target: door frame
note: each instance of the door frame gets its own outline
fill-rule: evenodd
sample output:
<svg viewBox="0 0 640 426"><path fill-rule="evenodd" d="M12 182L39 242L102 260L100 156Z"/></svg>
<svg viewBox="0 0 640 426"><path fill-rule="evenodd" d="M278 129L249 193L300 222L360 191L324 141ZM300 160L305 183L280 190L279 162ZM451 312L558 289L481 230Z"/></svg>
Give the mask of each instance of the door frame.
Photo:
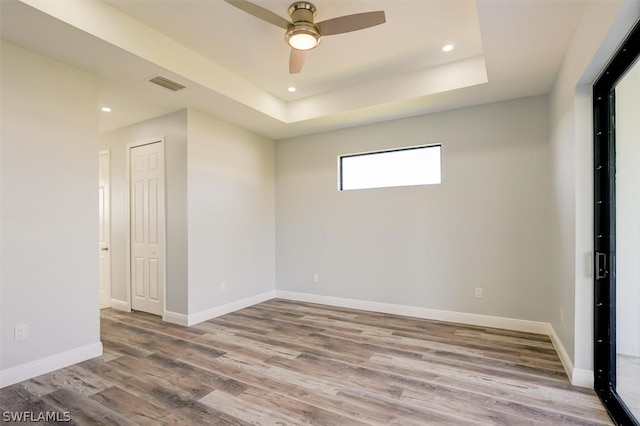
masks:
<svg viewBox="0 0 640 426"><path fill-rule="evenodd" d="M593 86L594 138L594 332L594 384L596 393L602 401L610 415L617 424L637 424L637 420L616 391L616 276L615 254L616 245L615 142L615 86L640 56L640 22L638 22Z"/></svg>
<svg viewBox="0 0 640 426"><path fill-rule="evenodd" d="M127 311L131 313L132 309L131 250L131 226L132 222L131 213L131 195L130 191L131 179L131 149L138 147L157 143L161 144L164 160L164 169L163 173L164 177L163 183L164 189L163 193L164 195L163 206L164 210L163 237L163 254L164 258L163 267L163 279L162 288L163 296L162 317L164 318L166 314L166 299L167 293L166 289L167 285L166 280L167 255L166 236L167 229L166 222L166 212L167 208L166 197L166 148L164 135L161 137L156 137L129 143L126 145L126 202L127 212L126 253L127 258L126 265L127 289Z"/></svg>
<svg viewBox="0 0 640 426"><path fill-rule="evenodd" d="M101 150L97 153L99 157L103 156L107 156L107 171L108 175L107 182L107 193L105 197L107 204L106 210L110 213L109 214L107 221L108 234L109 256L111 258L111 190L111 162L110 149ZM108 306L109 307L113 306L112 301L112 282L111 259L109 259L109 267L107 284L106 289L108 296L109 301Z"/></svg>

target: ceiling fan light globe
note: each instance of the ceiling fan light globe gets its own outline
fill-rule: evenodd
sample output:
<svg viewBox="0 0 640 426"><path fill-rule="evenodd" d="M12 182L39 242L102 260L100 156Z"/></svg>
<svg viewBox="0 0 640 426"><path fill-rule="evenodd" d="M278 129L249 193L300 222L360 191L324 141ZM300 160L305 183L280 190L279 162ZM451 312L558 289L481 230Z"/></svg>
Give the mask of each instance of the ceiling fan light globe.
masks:
<svg viewBox="0 0 640 426"><path fill-rule="evenodd" d="M293 48L297 50L309 50L314 48L320 43L320 35L314 27L310 25L300 25L290 28L287 32L285 38L288 44Z"/></svg>
<svg viewBox="0 0 640 426"><path fill-rule="evenodd" d="M288 42L291 47L300 50L309 50L317 46L317 42L316 38L309 34L296 34L289 38Z"/></svg>

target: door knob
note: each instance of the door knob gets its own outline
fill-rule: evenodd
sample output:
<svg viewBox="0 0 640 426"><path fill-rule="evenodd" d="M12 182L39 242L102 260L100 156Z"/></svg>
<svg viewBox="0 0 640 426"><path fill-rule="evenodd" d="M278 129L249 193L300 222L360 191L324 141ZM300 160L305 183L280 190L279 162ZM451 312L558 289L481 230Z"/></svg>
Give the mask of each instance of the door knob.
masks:
<svg viewBox="0 0 640 426"><path fill-rule="evenodd" d="M109 250L108 247L105 247L101 248L101 251L108 251Z"/></svg>

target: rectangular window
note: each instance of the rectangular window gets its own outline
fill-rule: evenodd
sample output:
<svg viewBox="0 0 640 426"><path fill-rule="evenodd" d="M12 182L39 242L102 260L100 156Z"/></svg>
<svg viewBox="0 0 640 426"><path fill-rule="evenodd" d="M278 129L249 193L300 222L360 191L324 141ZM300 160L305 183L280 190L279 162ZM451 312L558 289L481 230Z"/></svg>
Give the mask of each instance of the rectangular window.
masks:
<svg viewBox="0 0 640 426"><path fill-rule="evenodd" d="M430 145L373 152L345 155L339 157L339 190L345 190L436 184L441 184L441 145Z"/></svg>

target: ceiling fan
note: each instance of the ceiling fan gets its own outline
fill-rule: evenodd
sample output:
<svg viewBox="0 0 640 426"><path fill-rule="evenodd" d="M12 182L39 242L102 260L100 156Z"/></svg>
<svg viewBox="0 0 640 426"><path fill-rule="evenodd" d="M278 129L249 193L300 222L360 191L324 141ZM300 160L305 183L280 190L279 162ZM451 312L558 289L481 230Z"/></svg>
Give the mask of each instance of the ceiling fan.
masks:
<svg viewBox="0 0 640 426"><path fill-rule="evenodd" d="M376 11L347 15L314 23L317 9L312 3L304 1L295 2L289 8L291 22L272 12L246 0L225 0L225 1L249 14L286 30L285 37L286 42L291 46L291 50L289 62L289 70L291 74L299 73L302 69L307 51L316 47L320 42L322 36L340 34L363 29L381 24L386 22L384 11Z"/></svg>

